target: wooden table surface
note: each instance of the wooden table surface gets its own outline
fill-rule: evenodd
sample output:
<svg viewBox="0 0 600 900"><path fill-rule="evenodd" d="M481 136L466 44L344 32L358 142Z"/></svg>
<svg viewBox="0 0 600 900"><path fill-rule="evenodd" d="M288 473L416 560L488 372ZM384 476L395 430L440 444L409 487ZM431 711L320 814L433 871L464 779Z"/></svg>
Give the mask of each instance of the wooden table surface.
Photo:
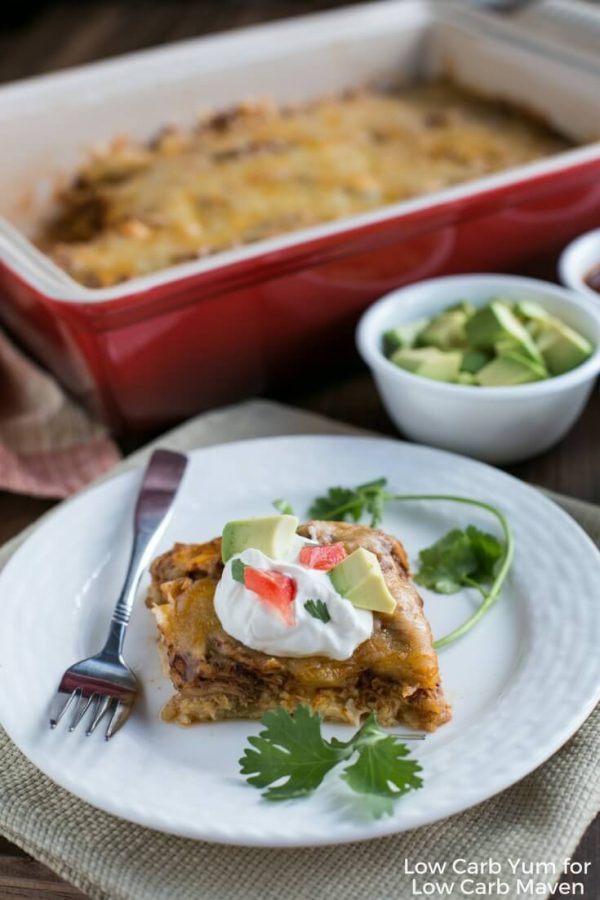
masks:
<svg viewBox="0 0 600 900"><path fill-rule="evenodd" d="M0 83L157 44L261 21L348 4L349 0L229 0L219 2L130 0L42 3L26 1L11 5L10 18L0 30ZM514 474L527 481L600 504L600 395L596 391L581 419L569 436L557 447L542 456L508 469ZM279 399L355 424L390 434L396 434L379 401L369 375L359 370L340 373L339 381L285 395ZM84 895L0 836L0 898L80 898ZM52 506L52 502L0 493L0 543L10 538ZM600 897L600 816L586 834L577 851L577 859L593 863L585 885L585 896L595 900Z"/></svg>

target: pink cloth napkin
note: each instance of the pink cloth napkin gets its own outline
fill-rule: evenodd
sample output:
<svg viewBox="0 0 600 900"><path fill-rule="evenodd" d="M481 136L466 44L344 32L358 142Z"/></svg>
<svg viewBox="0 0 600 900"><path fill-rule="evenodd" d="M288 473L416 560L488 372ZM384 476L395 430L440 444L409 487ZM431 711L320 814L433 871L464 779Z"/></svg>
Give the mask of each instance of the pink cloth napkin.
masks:
<svg viewBox="0 0 600 900"><path fill-rule="evenodd" d="M92 421L76 403L68 397L52 378L22 354L0 330L0 489L42 497L61 498L68 496L116 463L120 457L119 450L101 425Z"/></svg>

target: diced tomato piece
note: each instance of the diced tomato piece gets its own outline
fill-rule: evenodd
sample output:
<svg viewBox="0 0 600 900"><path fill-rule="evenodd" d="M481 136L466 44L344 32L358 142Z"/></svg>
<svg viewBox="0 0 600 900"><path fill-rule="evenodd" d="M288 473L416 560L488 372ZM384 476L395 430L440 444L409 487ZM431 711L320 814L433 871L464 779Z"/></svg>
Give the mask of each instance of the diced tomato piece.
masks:
<svg viewBox="0 0 600 900"><path fill-rule="evenodd" d="M306 546L301 549L299 556L299 562L309 568L325 571L328 571L342 561L347 555L344 545L341 542L328 545L318 546Z"/></svg>
<svg viewBox="0 0 600 900"><path fill-rule="evenodd" d="M246 588L256 593L260 599L277 611L288 625L293 625L295 621L293 602L296 596L297 588L295 580L281 572L260 570L247 566L244 571L244 583Z"/></svg>

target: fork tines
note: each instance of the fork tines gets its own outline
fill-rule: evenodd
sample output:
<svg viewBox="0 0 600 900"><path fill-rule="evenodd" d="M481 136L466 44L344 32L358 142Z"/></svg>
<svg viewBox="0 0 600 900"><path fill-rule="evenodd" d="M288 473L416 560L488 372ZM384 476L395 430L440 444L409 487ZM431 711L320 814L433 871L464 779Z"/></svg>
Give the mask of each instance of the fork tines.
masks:
<svg viewBox="0 0 600 900"><path fill-rule="evenodd" d="M128 717L133 704L113 695L87 691L80 686L69 692L59 690L53 701L50 713L50 727L55 728L69 709L73 708L73 712L68 731L73 732L90 709L91 711L86 735L90 737L105 716L109 716L108 723L105 734L105 739L109 740L122 726Z"/></svg>

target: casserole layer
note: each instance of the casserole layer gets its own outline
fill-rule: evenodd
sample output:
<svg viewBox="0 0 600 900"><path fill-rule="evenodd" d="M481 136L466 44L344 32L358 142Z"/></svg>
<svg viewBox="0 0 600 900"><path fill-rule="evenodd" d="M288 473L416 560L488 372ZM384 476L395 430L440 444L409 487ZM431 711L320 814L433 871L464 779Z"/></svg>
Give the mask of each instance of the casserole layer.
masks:
<svg viewBox="0 0 600 900"><path fill-rule="evenodd" d="M377 554L386 582L398 605L392 615L374 613L374 632L347 660L339 661L323 657L290 658L270 656L244 646L224 631L214 610L213 596L222 571L220 539L201 545L179 545L153 562L151 586L148 601L158 626L163 661L176 692L163 711L163 719L185 725L203 721L236 718L260 718L267 710L280 706L293 711L300 702L308 705L328 720L356 724L372 710L383 726L402 724L432 732L452 716L442 692L437 657L421 599L409 579L407 556L400 542L382 532L362 526L334 522L310 522L300 528L298 533L324 544L342 541L348 553L360 546Z"/></svg>
<svg viewBox="0 0 600 900"><path fill-rule="evenodd" d="M265 103L244 105L207 119L190 132L166 129L151 144L133 144L122 137L94 154L59 198L59 212L38 237L39 246L75 279L91 287L108 286L188 260L432 192L562 151L571 145L533 117L510 106L476 97L446 82L439 81L391 92L360 90L298 106L276 107Z"/></svg>

